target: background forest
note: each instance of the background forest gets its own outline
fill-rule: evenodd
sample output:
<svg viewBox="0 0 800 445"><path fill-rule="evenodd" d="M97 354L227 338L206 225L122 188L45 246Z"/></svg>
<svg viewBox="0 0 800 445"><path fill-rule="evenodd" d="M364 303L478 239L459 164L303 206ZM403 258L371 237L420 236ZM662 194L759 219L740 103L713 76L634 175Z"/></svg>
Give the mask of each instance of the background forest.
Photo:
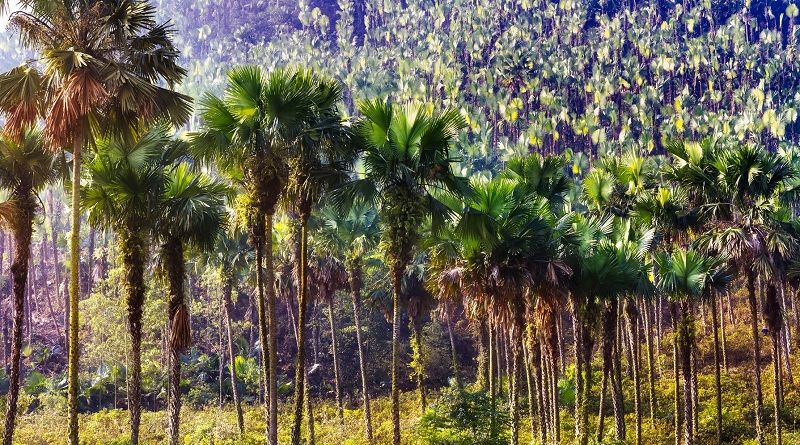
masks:
<svg viewBox="0 0 800 445"><path fill-rule="evenodd" d="M800 443L800 393L795 381L800 335L800 225L798 221L800 69L798 7L790 1L306 0L153 0L143 12L132 1L0 1L0 122L5 133L0 148L0 220L0 388L17 417L6 415L4 443L62 443L79 429L68 413L77 413L81 443L314 443L325 444L669 443ZM80 66L81 31L101 29L105 40L84 53L110 54L101 72L108 102L80 119L58 114L58 85ZM20 9L64 31L57 46ZM114 26L94 28L105 7L127 14ZM129 89L108 81L121 65L126 79L147 80ZM54 88L25 109L22 84L32 90ZM14 240L30 217L29 250ZM77 264L71 262L71 228L78 222ZM82 145L83 165L73 172L74 144ZM70 382L70 344L81 360ZM140 105L135 97L154 91L152 104ZM81 194L72 196L75 171L80 174ZM129 48L109 50L104 44L125 40ZM19 352L11 347L16 325L20 330ZM22 388L10 397L17 374ZM71 312L81 317L71 333ZM63 6L70 19L52 12Z"/></svg>

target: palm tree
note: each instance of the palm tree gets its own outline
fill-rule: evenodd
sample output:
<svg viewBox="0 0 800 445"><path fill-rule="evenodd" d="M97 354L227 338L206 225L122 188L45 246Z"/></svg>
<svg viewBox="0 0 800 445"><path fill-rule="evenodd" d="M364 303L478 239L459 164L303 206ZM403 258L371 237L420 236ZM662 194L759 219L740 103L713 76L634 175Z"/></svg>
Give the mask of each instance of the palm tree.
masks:
<svg viewBox="0 0 800 445"><path fill-rule="evenodd" d="M197 157L209 164L214 164L234 181L243 185L245 192L241 203L245 209L249 238L255 252L255 272L258 294L256 299L259 321L259 339L261 346L263 379L266 385L267 434L269 445L277 445L277 323L272 246L272 236L274 216L288 180L287 162L290 145L296 142L312 117L312 86L304 72L293 70L276 70L267 74L256 66L238 66L229 71L227 87L223 99L208 94L201 100L200 110L204 125L201 130L187 135Z"/></svg>
<svg viewBox="0 0 800 445"><path fill-rule="evenodd" d="M731 276L724 266L724 261L718 258L706 257L692 250L677 249L670 254L661 253L656 256L659 276L658 287L666 294L680 305L680 319L677 333L680 352L684 397L683 403L684 417L684 445L693 444L693 414L691 361L695 342L694 320L691 309L693 299L697 299L713 289L723 289L731 281Z"/></svg>
<svg viewBox="0 0 800 445"><path fill-rule="evenodd" d="M367 256L377 244L380 236L379 223L376 210L372 207L362 204L353 206L343 216L330 206L320 210L317 216L318 225L315 237L316 248L321 252L325 252L331 256L343 258L348 279L352 302L362 388L362 395L364 411L365 435L368 443L373 444L373 437L369 390L367 385L366 362L362 338L361 325L361 291L363 284L363 270Z"/></svg>
<svg viewBox="0 0 800 445"><path fill-rule="evenodd" d="M292 445L299 445L303 400L307 397L305 385L306 373L305 355L306 347L305 342L308 295L307 273L308 259L308 225L312 210L324 193L349 179L348 175L357 155L356 147L351 142L349 126L343 125L344 119L338 108L341 100L341 86L335 80L307 71L296 71L294 81L299 88L307 89L310 102L295 138L289 144L289 163L290 173L287 194L299 223L299 254L296 259L296 270L298 274L298 349L295 368L294 415L292 434Z"/></svg>
<svg viewBox="0 0 800 445"><path fill-rule="evenodd" d="M134 138L132 144L115 138L98 141L96 158L89 164L89 182L83 193L83 202L92 224L113 229L119 245L124 269L124 287L131 347L128 402L131 422L131 444L138 444L141 413L141 351L143 306L146 289L144 276L151 249L151 239L159 213L166 182L164 166L172 161L166 158L164 149L172 143L166 127L155 127Z"/></svg>
<svg viewBox="0 0 800 445"><path fill-rule="evenodd" d="M172 42L172 29L168 23L156 23L154 6L145 0L136 0L132 3L112 0L91 0L79 2L55 2L34 0L20 3L27 10L14 12L9 19L9 27L19 34L22 45L38 53L40 57L0 76L0 113L7 115L6 132L19 134L42 115L44 119L43 137L46 145L56 151L69 146L72 156L71 235L70 239L71 271L69 290L69 327L68 384L69 444L78 445L78 424L77 419L79 356L78 319L79 285L80 174L82 151L93 146L96 135L119 134L128 139L140 129L165 118L175 125L182 125L190 116L190 97L174 92L173 87L184 78L186 71L177 64L179 55Z"/></svg>
<svg viewBox="0 0 800 445"><path fill-rule="evenodd" d="M436 228L449 212L430 192L431 187L440 188L457 195L465 194L466 182L454 174L450 164L455 160L450 154L449 146L466 123L457 111L450 110L435 114L426 111L419 105L396 106L390 102L377 100L360 102L359 109L365 118L357 124L356 129L364 154L364 175L342 187L332 196L338 207L345 208L354 201L376 202L382 222L381 245L392 280L393 297L392 330L392 389L391 394L393 433L393 445L400 445L400 429L398 356L401 281L406 268L413 256L413 251L420 238L420 229L426 217L432 217Z"/></svg>
<svg viewBox="0 0 800 445"><path fill-rule="evenodd" d="M703 162L693 170L710 171L713 175L692 175L676 176L695 190L703 190L706 202L703 208L713 223L713 229L702 235L699 244L707 251L721 254L729 258L734 267L745 274L749 308L751 313L751 332L753 340L753 359L754 365L756 438L760 445L765 443L762 421L763 407L763 394L761 386L761 343L758 326L758 304L756 294L756 282L759 276L765 277L772 272L777 238L773 237L776 228L771 216L778 207L778 196L794 177L796 173L789 162L778 155L752 145L739 145L731 147L716 147L712 150L701 146L698 150L703 150ZM691 159L691 151L686 155L673 155L687 165Z"/></svg>
<svg viewBox="0 0 800 445"><path fill-rule="evenodd" d="M170 353L169 388L169 422L168 426L169 444L178 445L181 399L180 389L181 373L181 352L190 346L191 342L189 316L185 301L184 283L186 278L185 265L186 246L202 251L214 247L214 242L225 227L227 216L224 204L228 189L221 183L213 180L203 174L192 172L187 164L183 163L168 168L165 187L161 199L156 231L161 243L160 249L162 265L166 274L169 288L168 315L170 329L169 348Z"/></svg>
<svg viewBox="0 0 800 445"><path fill-rule="evenodd" d="M11 271L13 286L13 312L11 366L3 440L3 445L10 445L13 439L20 382L20 368L23 328L25 317L25 293L28 274L30 251L34 217L40 209L37 193L58 177L59 167L56 156L44 147L40 132L33 130L26 130L21 136L21 141L5 137L0 138L0 188L10 192L9 199L0 204L0 220L11 229L14 238L15 250Z"/></svg>

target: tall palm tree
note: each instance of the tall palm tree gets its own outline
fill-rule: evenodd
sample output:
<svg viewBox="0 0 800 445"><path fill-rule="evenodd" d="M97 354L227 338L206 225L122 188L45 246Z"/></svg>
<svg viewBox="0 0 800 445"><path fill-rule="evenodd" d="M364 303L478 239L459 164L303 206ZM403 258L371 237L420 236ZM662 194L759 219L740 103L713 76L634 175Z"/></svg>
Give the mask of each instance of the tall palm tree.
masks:
<svg viewBox="0 0 800 445"><path fill-rule="evenodd" d="M44 118L43 134L46 145L56 151L68 146L72 155L72 174L70 258L68 387L69 445L78 445L78 427L77 416L79 363L78 312L79 292L80 174L82 151L95 145L93 140L99 135L118 134L128 139L139 130L158 120L167 119L175 125L182 125L190 116L190 97L174 92L173 87L185 77L186 71L178 65L179 54L172 42L172 29L169 23L156 23L154 6L145 0L122 2L112 0L62 1L33 0L20 3L24 10L11 13L8 27L19 34L22 45L38 54L37 58L0 76L0 113L7 115L6 132L17 134L40 118Z"/></svg>
<svg viewBox="0 0 800 445"><path fill-rule="evenodd" d="M360 102L359 109L365 118L357 124L356 130L364 153L364 175L339 189L335 197L340 207L347 207L346 202L360 201L377 202L382 223L381 246L392 278L393 300L392 327L392 388L391 392L393 435L392 444L400 444L399 378L399 345L400 293L403 274L412 257L420 235L420 229L426 217L433 217L436 227L448 213L445 207L430 194L430 187L442 188L454 194L465 194L466 182L454 174L450 164L455 160L450 154L450 145L466 124L458 111L450 110L435 114L429 113L419 105L397 106L388 101L377 100Z"/></svg>
<svg viewBox="0 0 800 445"><path fill-rule="evenodd" d="M37 193L47 185L57 179L59 171L58 157L44 147L40 131L27 129L21 136L21 141L5 137L0 138L0 187L10 193L9 198L0 204L0 221L11 229L15 245L14 259L11 268L13 295L13 319L11 339L11 366L3 440L3 445L11 445L15 424L20 381L20 368L23 328L25 317L25 296L34 218L40 208Z"/></svg>
<svg viewBox="0 0 800 445"><path fill-rule="evenodd" d="M317 215L318 226L316 230L315 241L317 249L332 256L343 258L348 279L352 302L357 346L359 357L359 368L361 376L362 394L364 412L365 434L367 440L371 445L374 441L373 436L369 389L367 384L366 363L361 330L361 292L363 284L363 271L366 259L377 244L380 236L379 223L376 210L362 203L351 208L343 215L331 206L322 208Z"/></svg>
<svg viewBox="0 0 800 445"><path fill-rule="evenodd" d="M707 203L703 206L713 224L712 229L701 236L700 244L705 250L727 256L735 268L745 274L749 308L751 315L751 333L753 341L753 362L754 366L756 438L760 445L765 443L762 421L763 407L763 395L761 383L761 341L758 326L758 300L756 294L756 282L759 277L766 277L772 273L777 239L771 235L777 230L771 216L779 206L778 197L796 174L789 161L758 146L747 144L741 145L716 147L712 150L702 146L694 151L701 150L703 162L693 170L713 172L707 175L700 174L676 176L689 189L702 190ZM684 164L691 165L693 151L689 151L687 155L673 155Z"/></svg>
<svg viewBox="0 0 800 445"><path fill-rule="evenodd" d="M297 70L294 75L294 81L298 86L307 90L310 105L305 111L300 127L293 140L289 141L289 181L287 191L293 213L297 215L300 241L296 267L298 274L298 350L295 367L294 415L292 434L292 445L299 445L303 400L307 397L305 385L306 372L305 355L306 327L308 295L307 273L308 259L308 225L312 210L326 192L348 180L350 171L357 156L356 146L352 142L349 126L344 125L344 118L339 110L342 94L341 87L337 81L309 71Z"/></svg>
<svg viewBox="0 0 800 445"><path fill-rule="evenodd" d="M691 308L692 299L697 299L713 289L721 290L729 283L732 277L720 258L706 257L692 250L677 249L670 254L661 253L656 256L659 276L658 287L666 294L680 305L680 320L678 324L677 341L679 345L683 383L683 405L684 417L683 444L689 445L693 443L694 428L692 422L695 417L693 413L691 361L695 342L694 321Z"/></svg>
<svg viewBox="0 0 800 445"><path fill-rule="evenodd" d="M141 357L142 319L146 285L144 276L151 250L151 241L157 219L161 210L159 205L163 198L166 180L164 168L170 161L165 156L165 148L173 143L166 127L154 127L134 138L131 143L116 139L104 139L98 142L96 158L89 164L89 182L83 192L83 204L89 212L89 219L92 224L113 229L119 245L125 274L123 280L131 345L131 355L128 402L131 422L131 444L138 444L141 413Z"/></svg>
<svg viewBox="0 0 800 445"><path fill-rule="evenodd" d="M202 98L200 105L203 128L188 135L196 156L207 163L214 164L230 178L242 185L245 190L243 198L250 242L255 252L255 272L258 294L256 299L259 322L259 339L261 346L263 379L266 385L267 435L269 445L277 445L277 320L272 249L272 236L274 216L288 181L288 168L287 163L290 145L295 143L311 118L314 105L312 101L312 86L304 72L286 69L265 73L257 66L238 66L228 72L228 84L223 98L207 95Z"/></svg>
<svg viewBox="0 0 800 445"><path fill-rule="evenodd" d="M201 173L192 172L188 164L183 163L175 166L167 166L166 182L161 199L156 231L161 243L160 249L162 265L167 277L169 291L168 304L168 317L170 329L169 348L170 355L169 386L169 421L168 426L169 444L178 445L181 401L180 387L181 375L181 352L190 346L191 342L189 315L185 300L184 282L186 277L185 266L186 247L190 247L200 251L207 250L214 247L214 242L225 227L227 218L225 200L228 190L226 186Z"/></svg>

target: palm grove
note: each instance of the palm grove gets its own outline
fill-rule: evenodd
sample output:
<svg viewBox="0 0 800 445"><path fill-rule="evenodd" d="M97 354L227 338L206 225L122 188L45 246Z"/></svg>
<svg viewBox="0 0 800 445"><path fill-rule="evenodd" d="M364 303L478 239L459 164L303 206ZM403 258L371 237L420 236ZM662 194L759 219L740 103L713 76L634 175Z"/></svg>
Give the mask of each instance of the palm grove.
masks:
<svg viewBox="0 0 800 445"><path fill-rule="evenodd" d="M791 387L791 329L800 330L796 294L800 231L796 218L797 155L782 141L792 108L768 113L728 134L726 117L707 124L710 130L665 136L654 130L638 150L626 139L633 131L612 112L593 122L575 120L570 132L528 104L556 109L552 90L523 80L532 62L508 57L505 86L527 99L502 107L503 136L527 141L483 170L465 168L482 160L461 147L467 140L486 138L474 113L456 109L443 91L417 101L366 97L354 100L340 80L321 69L243 65L229 69L222 94L204 94L196 103L197 126L180 133L192 116L192 98L175 90L185 76L169 25L157 23L153 6L142 1L24 1L8 25L37 57L0 76L0 107L4 120L0 156L0 182L7 196L1 207L10 255L11 330L2 337L10 343L4 443L12 444L23 381L27 391L33 374L22 369L23 349L31 350L33 303L54 344L66 347L66 393L70 443L79 444L79 413L99 409L80 363L87 317L92 337L102 337L102 293L116 295L124 310L124 365L89 373L114 379L113 405L128 408L131 443L139 443L143 408L167 408L166 439L180 443L181 400L194 395L185 383L202 364L197 349L212 350L218 365L219 402L229 398L236 410L236 429L245 435L244 404L261 404L268 444L315 442L314 404L332 398L340 422L346 407L360 406L365 441L398 444L408 439L402 428L401 391L413 389L423 411L429 404L428 393L442 386L429 381L425 327L446 326L450 392L486 401L485 418L461 440L519 443L523 437L543 443L613 439L647 444L642 431L668 418L675 443L734 441L726 433L723 381L728 371L726 325L737 302L746 308L752 390L752 439L780 443L787 416L782 397ZM58 276L54 194L69 192L69 259L53 289L41 278L46 300L33 302L35 228L41 227L39 275L48 255ZM348 294L359 377L348 402L343 390L341 305ZM332 370L319 377L320 308L326 307ZM677 115L660 123L684 131L684 92L671 86L663 94ZM370 395L389 394L389 428L375 428ZM385 335L389 347L379 363L370 360L369 337ZM559 155L559 129L588 152ZM206 278L217 286L218 302L206 286L206 300L191 301ZM705 432L699 418L702 404L714 405L713 423ZM712 348L710 366L698 346L709 324ZM95 263L94 242L101 233L102 260L83 277L82 264ZM582 101L623 101L587 87ZM371 386L370 366L384 369L386 388ZM81 224L90 225L88 262L81 247ZM146 370L161 359L165 379L155 382ZM618 127L618 148L608 141L604 127ZM713 375L711 388L700 386L705 365ZM117 400L119 374L126 381L123 403ZM522 134L519 116L537 124ZM312 393L313 387L332 386L331 394ZM696 86L698 80L684 74L677 81ZM649 77L664 76L661 59ZM282 409L292 420L279 429ZM792 24L798 10L785 10ZM563 397L565 381L574 398ZM48 226L36 223L47 212ZM247 313L235 309L246 299ZM475 354L458 350L465 342Z"/></svg>

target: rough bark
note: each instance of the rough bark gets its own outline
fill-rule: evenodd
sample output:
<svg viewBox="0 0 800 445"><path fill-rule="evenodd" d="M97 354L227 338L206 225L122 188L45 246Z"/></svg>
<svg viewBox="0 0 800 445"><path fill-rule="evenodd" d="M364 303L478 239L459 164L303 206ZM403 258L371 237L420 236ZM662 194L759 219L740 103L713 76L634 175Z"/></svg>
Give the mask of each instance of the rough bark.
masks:
<svg viewBox="0 0 800 445"><path fill-rule="evenodd" d="M297 331L297 352L295 366L295 384L293 418L291 441L292 445L300 445L303 410L303 401L305 395L306 367L306 326L308 296L307 275L307 218L302 218L300 232L300 251L298 269L298 308Z"/></svg>
<svg viewBox="0 0 800 445"><path fill-rule="evenodd" d="M399 399L399 345L400 301L401 283L404 270L403 266L397 265L392 269L392 334L391 357L391 412L393 429L392 442L393 445L400 445L400 422Z"/></svg>
<svg viewBox="0 0 800 445"><path fill-rule="evenodd" d="M79 367L79 319L78 308L80 295L79 284L80 250L79 240L80 234L80 181L76 179L80 177L81 153L82 146L80 142L76 142L73 147L72 175L71 208L70 257L70 270L68 314L69 324L68 377L68 422L69 426L68 439L70 445L79 445L78 428L78 395L79 383L78 379Z"/></svg>
<svg viewBox="0 0 800 445"><path fill-rule="evenodd" d="M141 360L142 318L145 293L144 272L145 266L148 256L148 251L145 234L129 227L118 228L123 259L125 296L128 316L128 326L131 342L131 364L129 374L129 384L128 403L131 426L131 445L138 445L141 414Z"/></svg>
<svg viewBox="0 0 800 445"><path fill-rule="evenodd" d="M11 351L11 371L9 377L9 386L4 427L3 445L11 445L14 432L20 383L21 352L22 346L23 326L25 318L25 309L24 304L29 265L33 218L35 211L35 204L29 188L15 193L18 202L15 217L16 221L12 224L15 243L14 258L11 267L13 298L12 344Z"/></svg>

